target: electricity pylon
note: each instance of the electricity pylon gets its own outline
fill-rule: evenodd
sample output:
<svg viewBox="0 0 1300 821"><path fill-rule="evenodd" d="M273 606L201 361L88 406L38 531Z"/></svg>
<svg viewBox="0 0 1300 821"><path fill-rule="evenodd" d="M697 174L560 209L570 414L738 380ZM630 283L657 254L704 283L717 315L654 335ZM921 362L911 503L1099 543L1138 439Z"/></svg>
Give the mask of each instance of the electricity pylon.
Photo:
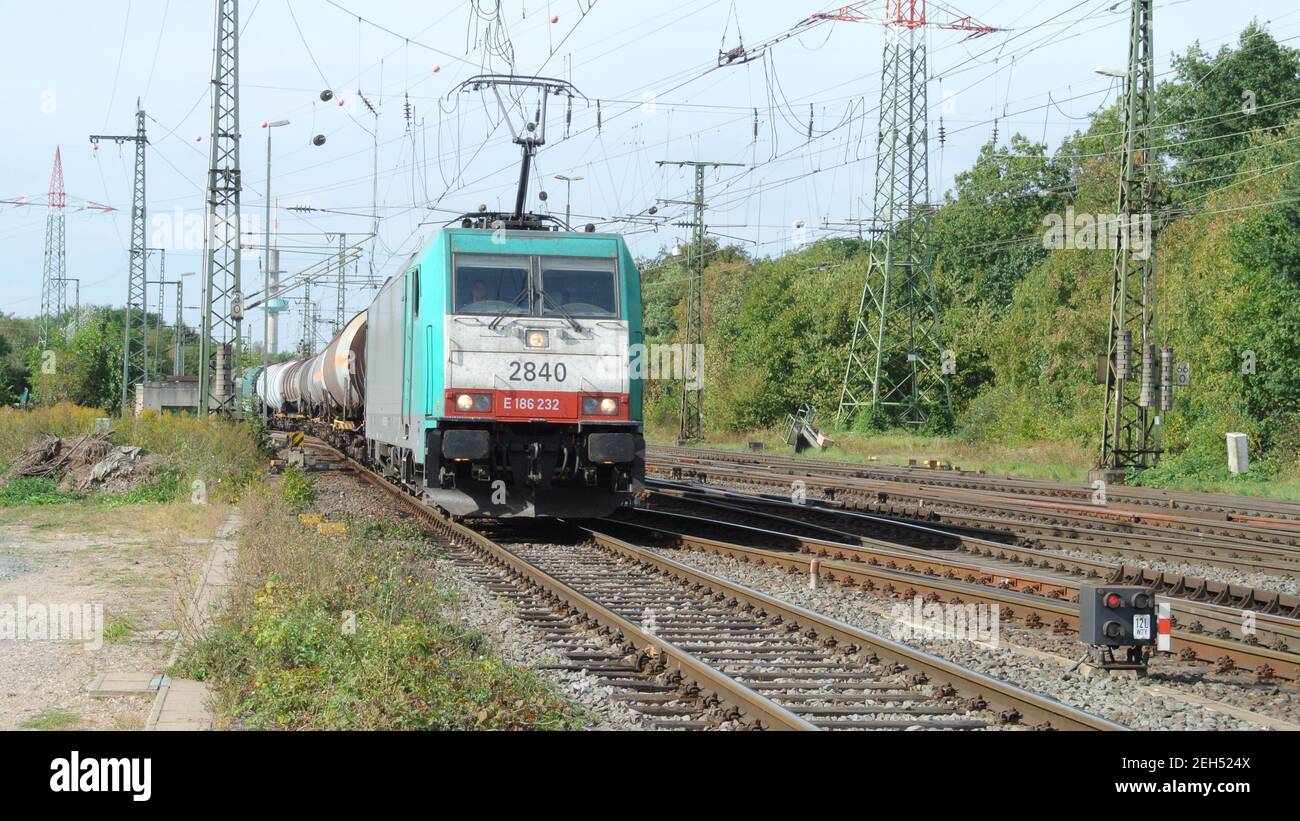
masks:
<svg viewBox="0 0 1300 821"><path fill-rule="evenodd" d="M868 266L843 379L837 420L841 425L866 408L876 418L919 428L936 413L952 413L948 377L953 359L944 349L933 285L928 230L932 210L928 187L927 59L924 27L929 26L968 32L973 38L998 30L965 16L938 23L927 20L925 0L887 0L883 19L863 14L864 2L810 19L877 23L885 27L874 210L875 223Z"/></svg>
<svg viewBox="0 0 1300 821"><path fill-rule="evenodd" d="M1128 70L1125 79L1124 118L1124 143L1117 211L1115 256L1108 335L1108 366L1099 470L1112 476L1128 468L1142 468L1154 464L1162 453L1154 420L1161 403L1154 280L1154 254L1153 183L1148 169L1153 160L1150 129L1154 115L1153 97L1152 0L1132 0ZM1141 345L1136 354L1141 363L1140 375L1134 370L1134 341ZM1143 225L1149 225L1148 239L1143 239Z"/></svg>
<svg viewBox="0 0 1300 821"><path fill-rule="evenodd" d="M241 179L239 144L238 0L215 0L214 50L211 89L211 132L207 195L207 221L204 245L201 328L199 342L199 413L229 412L235 409L232 375L240 360L242 316L240 206Z"/></svg>
<svg viewBox="0 0 1300 821"><path fill-rule="evenodd" d="M47 199L48 206L42 284L41 316L39 326L39 349L44 350L48 344L51 328L56 318L62 314L66 307L66 245L65 222L66 195L62 170L60 148L56 148Z"/></svg>
<svg viewBox="0 0 1300 821"><path fill-rule="evenodd" d="M135 135L90 135L92 146L105 139L119 144L135 142L135 156L132 201L127 300L125 305L121 394L121 406L124 411L128 408L133 386L138 382L147 381L148 375L147 315L145 227L146 223L145 150L148 141L145 130L145 113L140 107L137 99L136 128Z"/></svg>
<svg viewBox="0 0 1300 821"><path fill-rule="evenodd" d="M683 373L679 442L695 441L703 438L703 323L704 319L703 300L703 284L705 267L704 246L707 229L705 224L704 173L707 168L730 167L743 167L743 164L733 163L689 161L657 161L660 166L669 165L694 167L695 176L695 197L691 202L667 201L694 206L693 222L675 224L681 227L693 228L692 238L688 251L687 297L686 322L682 359L684 368L692 355L696 357L697 375L694 386Z"/></svg>

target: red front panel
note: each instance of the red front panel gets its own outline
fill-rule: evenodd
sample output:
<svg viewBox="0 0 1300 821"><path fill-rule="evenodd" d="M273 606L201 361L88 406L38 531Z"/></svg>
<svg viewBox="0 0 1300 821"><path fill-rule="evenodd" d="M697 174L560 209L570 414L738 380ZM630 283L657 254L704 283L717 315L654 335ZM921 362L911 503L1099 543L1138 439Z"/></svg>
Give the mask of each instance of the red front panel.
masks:
<svg viewBox="0 0 1300 821"><path fill-rule="evenodd" d="M484 419L489 418L510 421L554 421L567 422L588 421L627 421L629 417L629 396L625 394L603 393L584 393L563 391L509 391L476 389L446 390L446 418ZM489 394L492 399L490 412L463 412L456 409L456 397L464 393L475 395ZM584 396L600 399L611 398L618 402L618 409L613 415L593 414L581 415L581 401Z"/></svg>
<svg viewBox="0 0 1300 821"><path fill-rule="evenodd" d="M527 391L497 392L494 398L495 415L499 418L522 419L558 419L571 420L577 418L579 411L579 394L567 392Z"/></svg>

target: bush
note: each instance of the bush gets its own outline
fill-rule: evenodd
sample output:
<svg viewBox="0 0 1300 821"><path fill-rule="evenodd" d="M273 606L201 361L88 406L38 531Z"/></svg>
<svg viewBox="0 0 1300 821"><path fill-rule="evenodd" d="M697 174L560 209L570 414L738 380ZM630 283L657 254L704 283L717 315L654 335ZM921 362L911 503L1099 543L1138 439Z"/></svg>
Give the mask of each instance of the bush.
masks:
<svg viewBox="0 0 1300 821"><path fill-rule="evenodd" d="M296 512L306 509L316 499L315 481L312 477L308 477L302 467L298 465L290 465L283 472L281 478L281 494L286 507Z"/></svg>

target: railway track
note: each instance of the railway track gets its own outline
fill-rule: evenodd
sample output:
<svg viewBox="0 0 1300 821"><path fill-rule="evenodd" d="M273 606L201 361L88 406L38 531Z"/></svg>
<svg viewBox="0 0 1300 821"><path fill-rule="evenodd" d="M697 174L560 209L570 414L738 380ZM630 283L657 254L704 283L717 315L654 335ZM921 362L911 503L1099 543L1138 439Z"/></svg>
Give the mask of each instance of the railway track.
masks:
<svg viewBox="0 0 1300 821"><path fill-rule="evenodd" d="M1047 575L1006 564L999 566L978 564L929 551L879 544L863 546L790 533L788 528L758 527L732 520L640 508L609 521L610 526L640 530L653 540L804 574L810 573L815 559L826 582L894 597L955 604L977 603L997 606L1003 618L1015 620L1031 628L1044 628L1058 633L1078 631L1078 581L1063 574ZM1174 619L1173 650L1182 660L1211 662L1219 672L1252 671L1260 681L1276 677L1300 681L1300 620L1267 613L1255 613L1252 633L1242 634L1242 610L1208 602L1161 598L1171 602Z"/></svg>
<svg viewBox="0 0 1300 821"><path fill-rule="evenodd" d="M550 533L543 548L535 532L502 523L486 525L492 535L446 518L324 443L313 443L443 536L462 553L498 570L502 585L511 582L530 604L524 615L572 646L584 640L573 625L586 624L608 637L617 654L587 646L568 655L568 661L594 668L635 708L676 726L698 728L733 720L743 727L791 730L917 728L936 729L986 729L1005 723L1066 730L1116 730L1124 727L1094 715L700 571L607 534L567 527L567 538Z"/></svg>
<svg viewBox="0 0 1300 821"><path fill-rule="evenodd" d="M800 476L729 464L701 464L684 466L648 461L648 471L658 480L723 485L752 493L791 496L792 481L799 481L808 497L869 513L917 522L968 528L1030 545L1132 558L1199 563L1245 572L1300 577L1300 547L1294 534L1263 527L1233 523L1205 524L1198 520L1165 521L1160 524L1097 515L1115 512L1105 508L1082 510L1073 505L1063 508L1038 502L931 490L900 483L884 483L846 478Z"/></svg>
<svg viewBox="0 0 1300 821"><path fill-rule="evenodd" d="M919 558L947 558L959 550L999 575L1013 575L1023 568L1035 569L1047 574L1126 584L1141 584L1169 597L1226 607L1237 611L1246 610L1300 620L1300 597L1181 574L1161 572L1134 565L1076 556L1039 547L995 540L997 532L910 522L811 503L797 504L785 500L667 482L650 480L649 509L660 511L679 508L689 512L718 512L734 521L765 525L777 522L786 533L854 542L862 547L844 546L854 557L870 562L875 557L868 548L882 548L891 561L900 552Z"/></svg>
<svg viewBox="0 0 1300 821"><path fill-rule="evenodd" d="M799 457L682 447L652 446L647 449L647 459L686 465L694 461L759 466L787 472L814 475L878 479L918 485L1014 494L1018 496L1089 503L1093 490L1087 486L1047 480L994 476L982 472L910 466L906 467L857 463ZM1261 523L1294 531L1300 537L1300 502L1219 494L1185 492L1141 487L1111 486L1106 493L1111 504L1139 509L1175 510L1190 514L1204 514L1227 521L1246 523Z"/></svg>

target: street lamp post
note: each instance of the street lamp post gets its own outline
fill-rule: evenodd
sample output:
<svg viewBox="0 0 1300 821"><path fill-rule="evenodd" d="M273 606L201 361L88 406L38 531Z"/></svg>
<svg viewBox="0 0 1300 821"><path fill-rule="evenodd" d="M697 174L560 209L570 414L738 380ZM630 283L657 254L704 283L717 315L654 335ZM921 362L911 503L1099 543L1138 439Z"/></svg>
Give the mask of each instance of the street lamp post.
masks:
<svg viewBox="0 0 1300 821"><path fill-rule="evenodd" d="M585 178L581 176L574 176L556 175L555 179L566 182L566 215L565 220L566 226L570 226L571 222L571 183L581 181Z"/></svg>
<svg viewBox="0 0 1300 821"><path fill-rule="evenodd" d="M264 250L265 286L263 309L264 322L263 369L269 364L273 336L278 336L278 328L272 328L276 320L273 311L269 308L271 301L278 297L278 255L273 264L271 252L271 164L272 154L271 147L272 129L288 125L290 121L283 119L274 121L264 121L261 126L267 130L267 162L266 185L265 222L264 230L265 242Z"/></svg>

